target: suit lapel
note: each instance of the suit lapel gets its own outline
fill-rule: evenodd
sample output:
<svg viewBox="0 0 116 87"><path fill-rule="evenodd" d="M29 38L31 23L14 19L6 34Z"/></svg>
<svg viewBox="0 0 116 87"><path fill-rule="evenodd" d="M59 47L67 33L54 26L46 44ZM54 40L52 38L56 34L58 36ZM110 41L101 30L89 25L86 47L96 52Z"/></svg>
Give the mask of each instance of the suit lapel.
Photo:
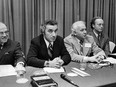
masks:
<svg viewBox="0 0 116 87"><path fill-rule="evenodd" d="M84 41L84 55L85 55L89 56L91 53L92 44L94 41L94 40L91 36L87 35L85 40Z"/></svg>
<svg viewBox="0 0 116 87"><path fill-rule="evenodd" d="M91 43L87 41L89 40L85 40L83 44L83 55L85 56L89 53L90 47L86 47L88 46L86 45Z"/></svg>
<svg viewBox="0 0 116 87"><path fill-rule="evenodd" d="M78 39L74 37L71 38L73 38L71 42L73 42L73 43L75 46L74 45L75 49L74 50L80 55L81 54L80 49L81 51L81 46ZM83 46L83 55L85 55L85 57L88 53L90 48L86 47L85 48L85 43L89 43L89 41L88 40L84 40L83 44L82 48ZM87 39L88 39L88 38L87 37Z"/></svg>
<svg viewBox="0 0 116 87"><path fill-rule="evenodd" d="M60 48L58 47L60 47L58 43L59 43L58 40L59 42L58 38L59 37L57 37L53 44L53 53L52 58L57 57L59 57L56 55L59 55L60 51L59 53L60 49L59 51Z"/></svg>
<svg viewBox="0 0 116 87"><path fill-rule="evenodd" d="M100 44L98 40L98 39L94 33L95 32L92 32L92 36L93 36L95 41L98 46L100 46Z"/></svg>
<svg viewBox="0 0 116 87"><path fill-rule="evenodd" d="M101 34L100 43L99 42L101 49L103 47L104 43L104 36L105 35Z"/></svg>
<svg viewBox="0 0 116 87"><path fill-rule="evenodd" d="M43 35L41 37L40 44L41 42L41 47L43 51L42 50L42 55L43 53L45 57L46 56L47 59L53 59L49 56L47 46L44 40Z"/></svg>
<svg viewBox="0 0 116 87"><path fill-rule="evenodd" d="M72 41L73 42L75 46L74 45L75 49L73 49L77 52L75 53L81 54L80 49L81 51L81 47L78 39L74 37L71 38L73 38Z"/></svg>

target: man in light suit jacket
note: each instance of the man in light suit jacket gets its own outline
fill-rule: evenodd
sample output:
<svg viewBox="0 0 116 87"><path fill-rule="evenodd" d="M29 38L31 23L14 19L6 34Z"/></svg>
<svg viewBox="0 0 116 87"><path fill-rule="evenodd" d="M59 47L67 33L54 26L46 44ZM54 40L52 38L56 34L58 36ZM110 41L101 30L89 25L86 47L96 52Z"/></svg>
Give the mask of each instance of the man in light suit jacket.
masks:
<svg viewBox="0 0 116 87"><path fill-rule="evenodd" d="M65 43L65 45L71 57L72 61L85 62L99 62L103 60L105 55L104 51L97 46L92 36L88 35L86 29L85 22L81 21L78 21L74 23L71 28L72 32L69 36L65 37L64 41Z"/></svg>
<svg viewBox="0 0 116 87"><path fill-rule="evenodd" d="M109 39L107 35L105 34L104 34L103 30L103 26L104 22L102 18L100 17L94 17L91 21L91 25L92 31L87 34L92 35L95 41L99 48L100 47L103 51L104 49L104 53L105 52L107 56L112 52L110 52L109 43Z"/></svg>
<svg viewBox="0 0 116 87"><path fill-rule="evenodd" d="M11 40L10 38L9 40L9 31L7 27L4 23L0 22L0 65L9 65L9 64L17 67L15 68L23 73L24 71L25 73L25 68L24 67L26 63L25 57L24 54L21 49L20 44L19 42Z"/></svg>
<svg viewBox="0 0 116 87"><path fill-rule="evenodd" d="M42 34L41 34L38 36L32 39L31 42L30 48L27 56L27 65L37 67L43 68L44 67L54 67L59 68L64 65L67 65L71 60L70 56L64 44L63 38L57 35L58 29L58 23L54 20L46 20L44 24L43 24L41 28L42 28L41 31L42 29ZM49 51L49 47L50 43L52 46L51 50L52 52Z"/></svg>

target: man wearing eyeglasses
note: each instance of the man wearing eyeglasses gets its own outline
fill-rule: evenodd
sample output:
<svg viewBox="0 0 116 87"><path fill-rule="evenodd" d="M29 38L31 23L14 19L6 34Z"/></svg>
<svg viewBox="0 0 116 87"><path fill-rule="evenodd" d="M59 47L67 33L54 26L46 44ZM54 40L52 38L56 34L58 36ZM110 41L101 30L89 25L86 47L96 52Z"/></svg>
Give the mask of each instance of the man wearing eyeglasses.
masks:
<svg viewBox="0 0 116 87"><path fill-rule="evenodd" d="M14 41L10 39L9 38L9 31L7 27L4 23L0 22L0 65L9 65L9 64L13 66L16 66L17 71L18 70L25 71L25 67L24 69L25 63L25 58L24 54L21 49L20 44L19 42Z"/></svg>

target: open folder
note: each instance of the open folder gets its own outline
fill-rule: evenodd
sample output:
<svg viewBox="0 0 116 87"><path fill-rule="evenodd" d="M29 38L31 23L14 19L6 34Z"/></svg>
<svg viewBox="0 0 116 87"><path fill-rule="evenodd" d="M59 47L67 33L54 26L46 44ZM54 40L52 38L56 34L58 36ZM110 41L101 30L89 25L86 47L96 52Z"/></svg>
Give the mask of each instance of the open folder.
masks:
<svg viewBox="0 0 116 87"><path fill-rule="evenodd" d="M9 76L13 75L17 75L16 71L15 73L15 68L11 65L0 65L0 77Z"/></svg>

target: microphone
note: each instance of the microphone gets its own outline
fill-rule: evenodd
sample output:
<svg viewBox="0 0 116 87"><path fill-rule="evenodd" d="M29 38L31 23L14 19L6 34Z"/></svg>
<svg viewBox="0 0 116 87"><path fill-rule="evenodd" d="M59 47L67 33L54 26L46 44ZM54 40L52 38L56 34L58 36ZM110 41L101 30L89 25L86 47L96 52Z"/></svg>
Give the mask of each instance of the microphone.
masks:
<svg viewBox="0 0 116 87"><path fill-rule="evenodd" d="M63 74L61 74L60 77L73 85L77 87L80 87L76 84L65 75Z"/></svg>

